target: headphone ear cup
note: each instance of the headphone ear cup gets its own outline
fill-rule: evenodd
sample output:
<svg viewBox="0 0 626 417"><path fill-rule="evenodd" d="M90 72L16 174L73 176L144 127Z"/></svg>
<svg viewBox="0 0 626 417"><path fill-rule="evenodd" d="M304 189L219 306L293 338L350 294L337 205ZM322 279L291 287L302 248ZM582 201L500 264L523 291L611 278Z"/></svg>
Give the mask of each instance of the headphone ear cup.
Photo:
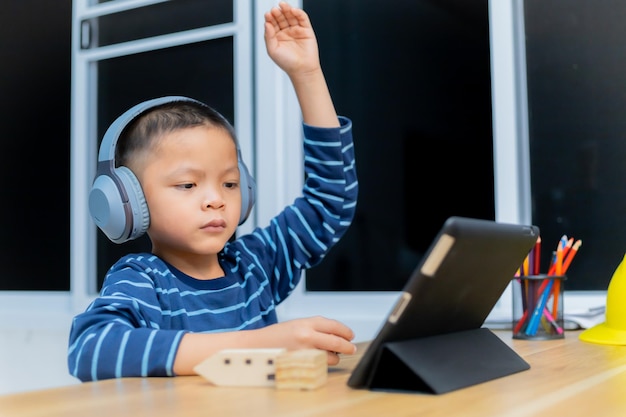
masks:
<svg viewBox="0 0 626 417"><path fill-rule="evenodd" d="M241 201L241 211L239 225L245 222L250 214L255 203L256 197L256 182L249 172L247 167L243 161L240 158L238 164L239 165L240 177Z"/></svg>
<svg viewBox="0 0 626 417"><path fill-rule="evenodd" d="M149 212L142 189L136 176L127 167L117 167L114 171L99 175L95 180L89 195L89 209L91 216L96 224L109 239L115 243L122 243L139 237L146 231L149 225Z"/></svg>
<svg viewBox="0 0 626 417"><path fill-rule="evenodd" d="M119 188L115 179L109 173L98 175L95 179L89 194L89 211L91 216L96 224L109 239L114 242L125 241L126 230L128 221L126 211L127 204L123 200L122 193Z"/></svg>
<svg viewBox="0 0 626 417"><path fill-rule="evenodd" d="M146 232L149 226L150 220L149 211L142 188L138 179L130 169L124 166L115 168L115 172L119 178L125 189L127 194L130 208L130 218L126 220L132 222L128 225L132 228L126 240L132 240L138 238Z"/></svg>

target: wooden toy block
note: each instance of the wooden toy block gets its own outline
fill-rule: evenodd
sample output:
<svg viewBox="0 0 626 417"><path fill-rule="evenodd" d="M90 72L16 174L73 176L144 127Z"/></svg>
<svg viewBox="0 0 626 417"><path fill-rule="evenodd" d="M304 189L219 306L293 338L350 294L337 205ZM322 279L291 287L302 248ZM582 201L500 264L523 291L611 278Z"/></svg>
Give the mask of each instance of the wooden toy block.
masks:
<svg viewBox="0 0 626 417"><path fill-rule="evenodd" d="M194 371L212 383L219 386L260 386L275 386L275 361L277 356L287 350L282 349L228 349L220 351L206 359L195 367Z"/></svg>
<svg viewBox="0 0 626 417"><path fill-rule="evenodd" d="M303 350L288 351L284 352L277 356L275 363L275 383L277 389L289 389L312 390L324 385L327 381L328 370L327 359L327 355L325 351L314 349L301 349Z"/></svg>

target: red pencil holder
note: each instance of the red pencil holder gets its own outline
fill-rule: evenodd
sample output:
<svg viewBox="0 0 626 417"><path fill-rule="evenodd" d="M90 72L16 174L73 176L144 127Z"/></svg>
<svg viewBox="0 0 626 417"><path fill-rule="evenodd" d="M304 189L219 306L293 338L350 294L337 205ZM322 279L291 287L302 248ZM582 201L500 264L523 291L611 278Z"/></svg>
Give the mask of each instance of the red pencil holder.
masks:
<svg viewBox="0 0 626 417"><path fill-rule="evenodd" d="M513 321L512 326L514 339L541 340L561 339L565 337L563 312L564 312L563 304L564 281L568 278L564 275L559 276L553 275L542 274L516 277L513 282Z"/></svg>

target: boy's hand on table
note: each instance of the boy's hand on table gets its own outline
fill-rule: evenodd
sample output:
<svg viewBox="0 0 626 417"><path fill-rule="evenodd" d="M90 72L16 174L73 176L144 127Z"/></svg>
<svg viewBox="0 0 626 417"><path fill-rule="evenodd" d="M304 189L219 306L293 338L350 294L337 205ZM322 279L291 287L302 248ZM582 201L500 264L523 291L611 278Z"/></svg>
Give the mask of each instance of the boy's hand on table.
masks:
<svg viewBox="0 0 626 417"><path fill-rule="evenodd" d="M328 355L328 365L336 365L340 362L339 354L354 354L356 351L356 345L350 341L354 339L354 334L352 330L344 324L334 320L319 316L314 317L304 318L291 320L275 324L259 330L264 333L273 346L279 347L283 347L289 350L304 349L318 349L327 351Z"/></svg>

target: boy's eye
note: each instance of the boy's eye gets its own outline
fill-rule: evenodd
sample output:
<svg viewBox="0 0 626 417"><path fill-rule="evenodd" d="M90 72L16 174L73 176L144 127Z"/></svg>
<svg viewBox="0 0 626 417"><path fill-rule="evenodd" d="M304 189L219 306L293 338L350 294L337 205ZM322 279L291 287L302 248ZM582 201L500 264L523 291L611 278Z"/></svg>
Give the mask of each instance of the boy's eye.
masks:
<svg viewBox="0 0 626 417"><path fill-rule="evenodd" d="M183 184L179 184L178 187L184 189L189 189L193 188L194 184L192 183L187 183Z"/></svg>

